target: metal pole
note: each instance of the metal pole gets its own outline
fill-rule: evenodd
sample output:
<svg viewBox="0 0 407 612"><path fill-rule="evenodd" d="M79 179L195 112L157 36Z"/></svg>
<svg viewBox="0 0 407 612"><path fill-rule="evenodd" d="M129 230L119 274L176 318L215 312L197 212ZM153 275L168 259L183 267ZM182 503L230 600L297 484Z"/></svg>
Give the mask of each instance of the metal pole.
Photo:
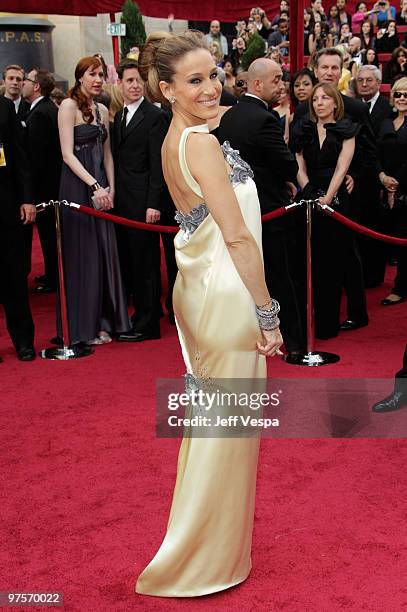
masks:
<svg viewBox="0 0 407 612"><path fill-rule="evenodd" d="M306 200L306 248L307 298L306 318L307 324L307 350L308 354L312 353L314 346L314 321L313 298L312 273L312 220L313 200Z"/></svg>
<svg viewBox="0 0 407 612"><path fill-rule="evenodd" d="M61 218L61 201L51 201L49 205L53 205L55 213L55 221L58 265L59 283L59 296L63 346L50 348L41 350L39 354L43 359L62 360L67 360L87 356L94 352L93 348L87 345L82 343L71 346L66 290L64 268Z"/></svg>
<svg viewBox="0 0 407 612"><path fill-rule="evenodd" d="M304 200L306 207L306 272L307 294L306 315L307 337L307 349L306 353L286 354L283 359L288 363L295 365L314 366L318 366L335 363L339 361L340 357L335 354L326 352L314 351L314 319L313 296L312 261L312 217L314 206L316 200Z"/></svg>

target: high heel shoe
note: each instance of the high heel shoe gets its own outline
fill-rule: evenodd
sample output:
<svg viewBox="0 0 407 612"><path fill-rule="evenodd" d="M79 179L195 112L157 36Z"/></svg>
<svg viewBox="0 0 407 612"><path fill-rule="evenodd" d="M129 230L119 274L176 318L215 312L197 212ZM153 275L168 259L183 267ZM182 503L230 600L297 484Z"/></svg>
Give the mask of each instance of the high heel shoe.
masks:
<svg viewBox="0 0 407 612"><path fill-rule="evenodd" d="M391 294L386 298L382 300L381 299L381 304L385 306L389 306L401 303L407 299L406 297L399 296L396 294ZM394 296L399 299L390 299L390 296Z"/></svg>

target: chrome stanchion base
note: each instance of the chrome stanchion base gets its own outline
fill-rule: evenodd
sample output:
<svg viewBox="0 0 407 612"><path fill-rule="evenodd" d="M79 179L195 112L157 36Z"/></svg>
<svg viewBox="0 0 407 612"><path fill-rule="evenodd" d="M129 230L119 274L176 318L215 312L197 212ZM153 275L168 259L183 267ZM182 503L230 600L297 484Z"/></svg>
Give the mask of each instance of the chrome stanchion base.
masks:
<svg viewBox="0 0 407 612"><path fill-rule="evenodd" d="M283 360L290 364L297 365L308 366L312 367L315 366L319 366L336 363L340 360L340 356L338 355L326 352L313 351L304 353L288 354L283 357Z"/></svg>
<svg viewBox="0 0 407 612"><path fill-rule="evenodd" d="M92 347L82 343L81 344L77 344L70 347L55 347L44 349L39 352L39 356L44 359L57 360L67 360L79 358L84 357L91 355L94 351Z"/></svg>

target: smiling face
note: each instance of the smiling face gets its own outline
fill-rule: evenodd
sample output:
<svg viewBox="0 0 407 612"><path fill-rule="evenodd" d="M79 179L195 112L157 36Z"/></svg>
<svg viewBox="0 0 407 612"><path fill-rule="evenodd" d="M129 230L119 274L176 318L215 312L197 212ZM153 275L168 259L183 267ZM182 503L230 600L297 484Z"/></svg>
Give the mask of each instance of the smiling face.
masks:
<svg viewBox="0 0 407 612"><path fill-rule="evenodd" d="M299 76L296 80L294 84L294 94L299 102L303 102L309 99L313 88L313 85L310 77L306 75L302 75L304 76Z"/></svg>
<svg viewBox="0 0 407 612"><path fill-rule="evenodd" d="M172 107L174 112L178 112L188 119L198 119L204 122L217 116L219 103L222 87L217 75L217 69L214 59L206 49L196 49L185 54L176 63L174 75L171 84L161 80L160 85L162 93L168 100L171 96L176 99Z"/></svg>
<svg viewBox="0 0 407 612"><path fill-rule="evenodd" d="M396 31L396 26L395 22L390 22L388 26L388 27L387 31L389 35L394 35Z"/></svg>
<svg viewBox="0 0 407 612"><path fill-rule="evenodd" d="M312 103L314 111L319 121L324 123L333 121L336 108L336 104L334 99L324 91L323 87L318 87L314 92L312 99Z"/></svg>
<svg viewBox="0 0 407 612"><path fill-rule="evenodd" d="M103 68L101 64L98 65L90 66L84 73L81 78L81 88L84 94L88 97L94 97L98 96L101 92L104 79L104 75Z"/></svg>
<svg viewBox="0 0 407 612"><path fill-rule="evenodd" d="M123 78L118 81L123 97L125 105L128 105L138 101L143 95L144 91L144 85L139 73L136 68L128 68L123 71Z"/></svg>

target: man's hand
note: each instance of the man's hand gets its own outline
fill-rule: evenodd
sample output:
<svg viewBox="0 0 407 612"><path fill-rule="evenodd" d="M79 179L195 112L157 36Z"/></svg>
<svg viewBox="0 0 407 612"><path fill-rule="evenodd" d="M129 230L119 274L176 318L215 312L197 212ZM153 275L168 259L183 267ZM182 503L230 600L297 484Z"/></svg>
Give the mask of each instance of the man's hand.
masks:
<svg viewBox="0 0 407 612"><path fill-rule="evenodd" d="M286 182L286 184L290 194L290 198L293 199L294 199L297 193L297 189L295 185L294 184L290 182Z"/></svg>
<svg viewBox="0 0 407 612"><path fill-rule="evenodd" d="M155 223L159 221L160 219L161 213L158 209L148 208L146 211L146 223Z"/></svg>
<svg viewBox="0 0 407 612"><path fill-rule="evenodd" d="M24 225L26 225L34 222L36 217L36 209L35 205L31 204L22 204L20 207L20 217L23 222Z"/></svg>
<svg viewBox="0 0 407 612"><path fill-rule="evenodd" d="M345 178L345 185L348 193L351 194L354 188L354 180L351 175L346 175Z"/></svg>

